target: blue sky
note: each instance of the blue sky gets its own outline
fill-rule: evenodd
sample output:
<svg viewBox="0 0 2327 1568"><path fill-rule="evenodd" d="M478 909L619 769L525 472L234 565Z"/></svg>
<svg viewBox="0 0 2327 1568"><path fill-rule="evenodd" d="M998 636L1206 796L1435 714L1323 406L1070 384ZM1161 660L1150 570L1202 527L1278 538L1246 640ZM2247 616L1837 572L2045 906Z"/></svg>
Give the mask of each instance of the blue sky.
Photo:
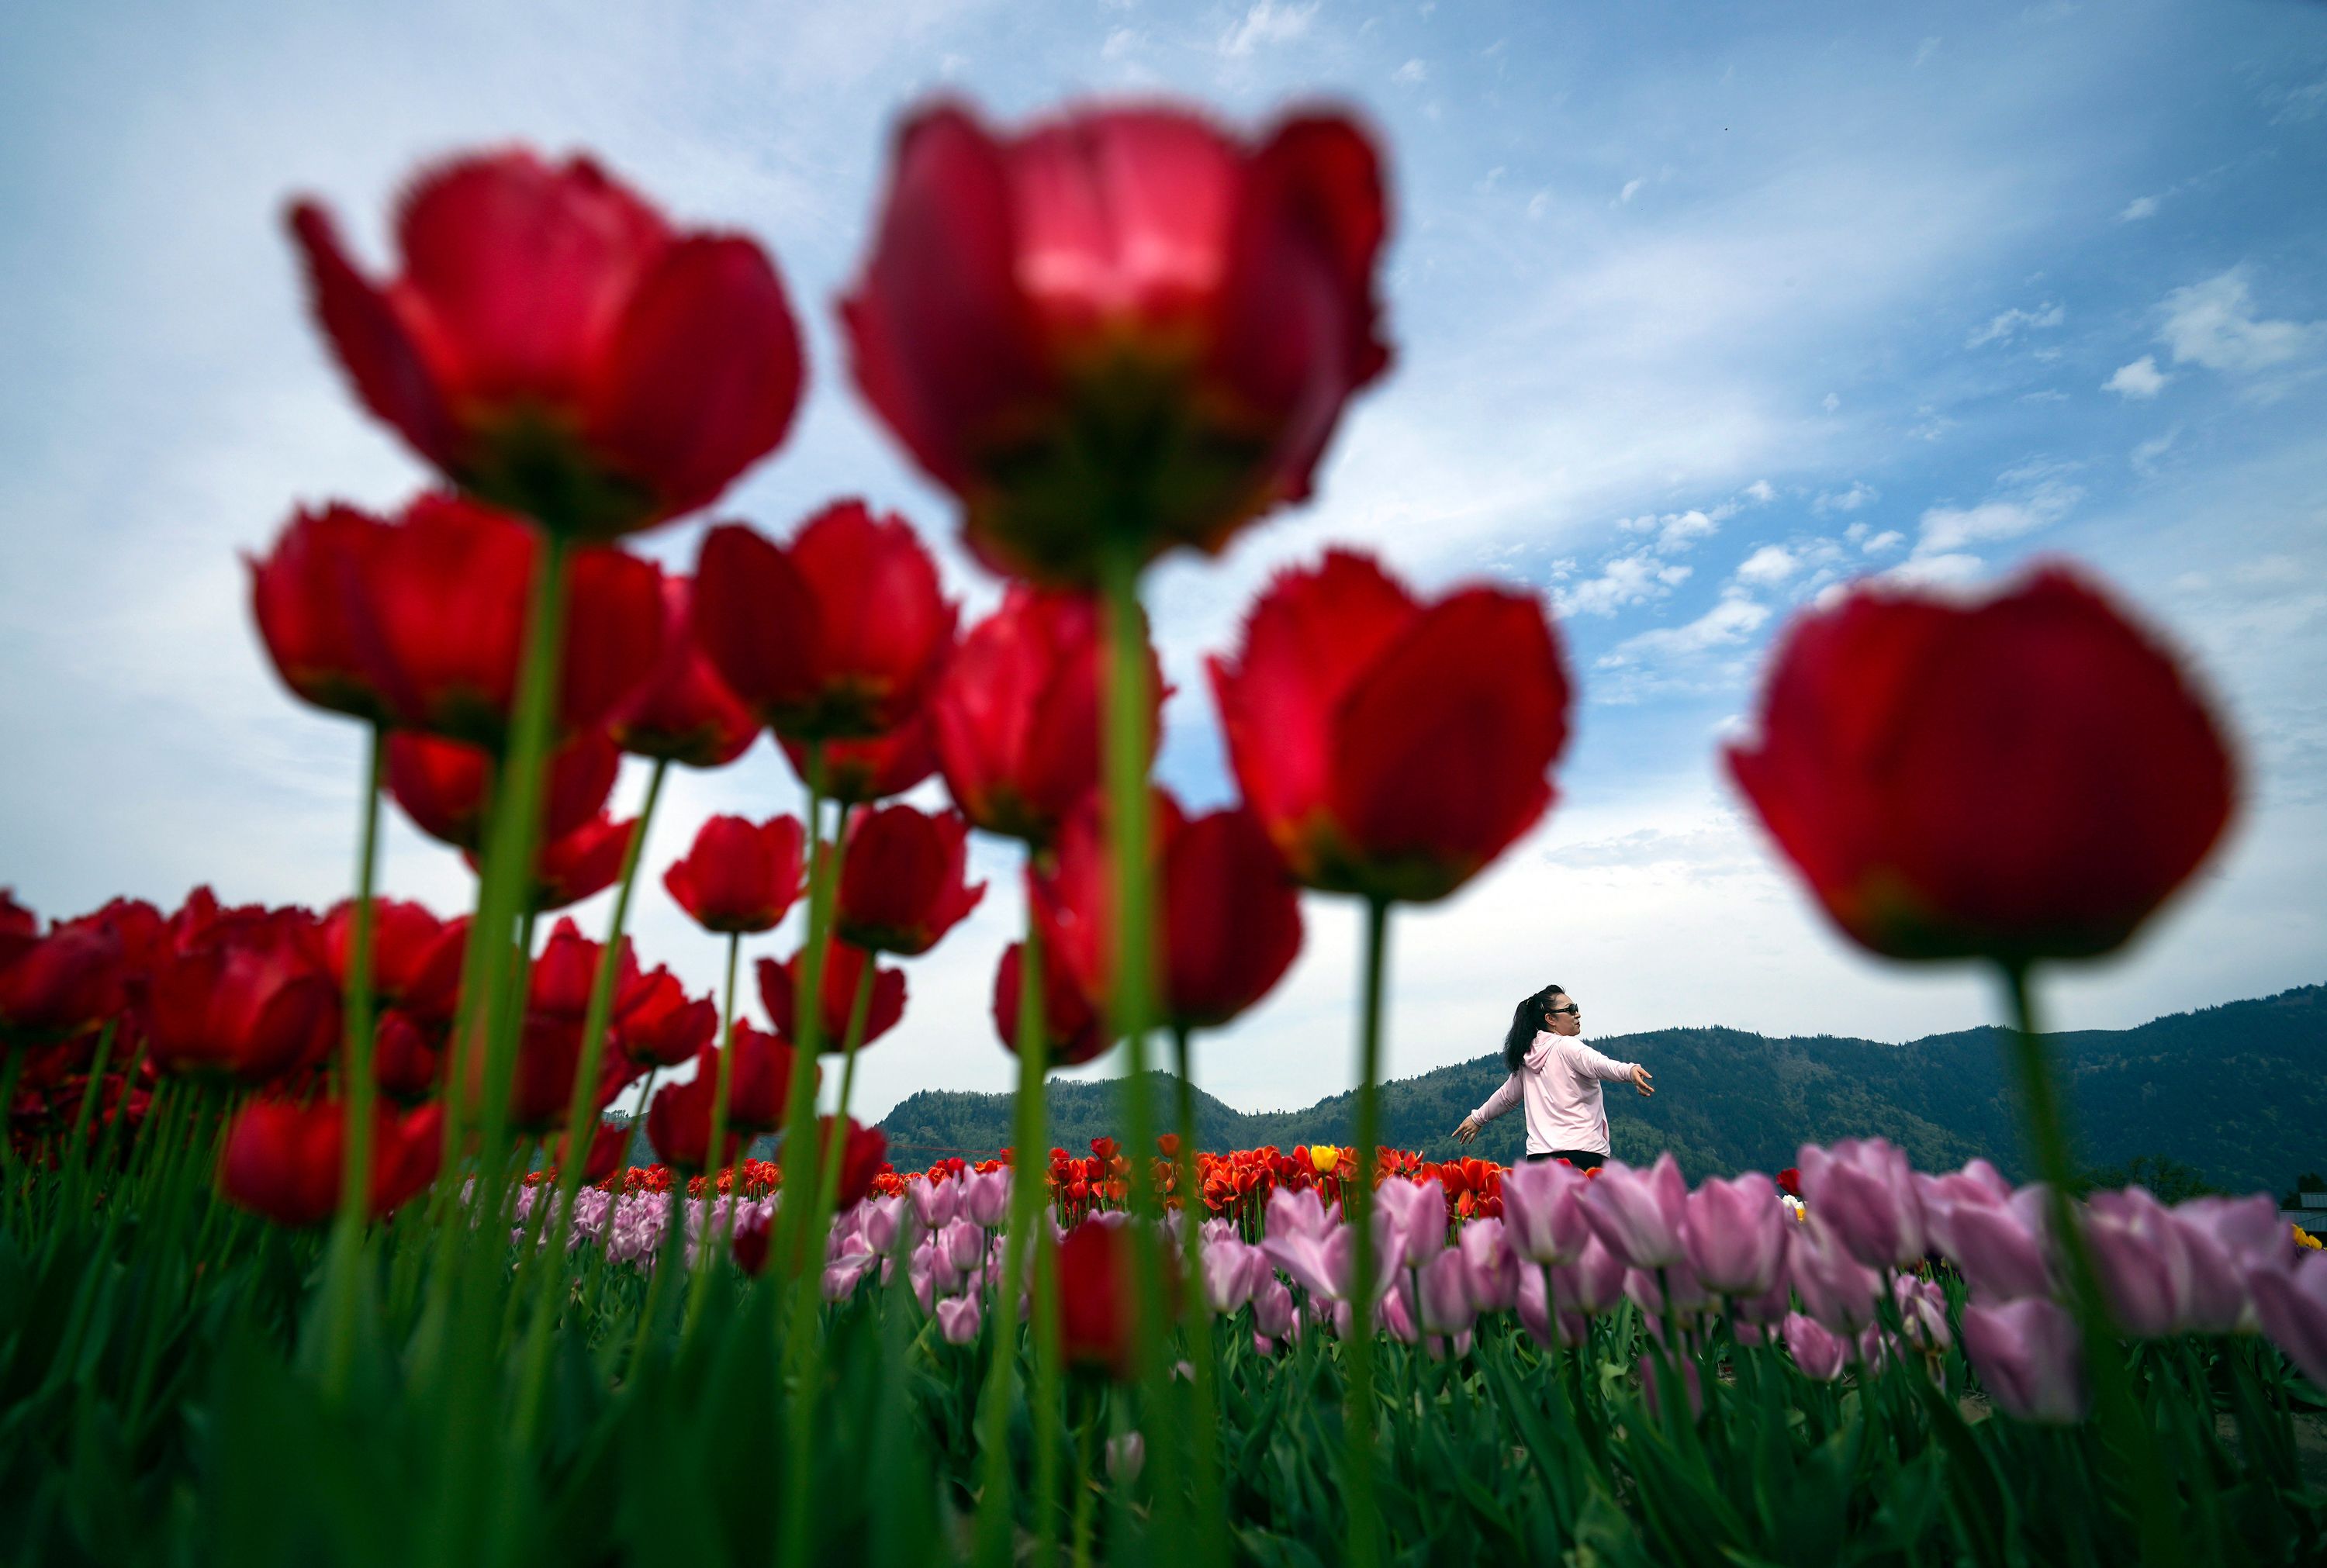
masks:
<svg viewBox="0 0 2327 1568"><path fill-rule="evenodd" d="M509 138L593 150L681 217L753 231L776 253L810 334L811 391L796 435L719 509L780 533L832 495L859 492L919 522L973 610L997 593L954 545L949 507L902 462L846 383L829 309L864 244L893 117L929 92L962 94L1005 120L1094 93L1181 95L1250 126L1306 98L1353 104L1378 126L1393 165L1397 218L1386 284L1397 369L1353 409L1310 508L1256 529L1222 561L1168 565L1150 593L1175 696L1162 771L1194 803L1230 795L1201 668L1275 568L1354 541L1430 589L1485 574L1536 584L1555 602L1583 695L1556 811L1464 896L1397 921L1390 1066L1401 1076L1490 1050L1518 996L1556 979L1583 1000L1593 1033L1700 1023L1902 1039L1991 1018L1996 999L1978 975L1875 966L1827 934L1717 777L1714 751L1749 711L1759 663L1789 612L1869 571L1977 583L2043 552L2082 558L2190 651L2241 733L2249 798L2227 852L2124 960L2059 976L2048 994L2060 1022L2100 1027L2327 978L2327 7L2257 3L1777 7L1080 4L870 0L855 5L23 6L0 23L0 880L44 913L71 913L125 890L172 902L200 880L232 898L329 901L348 883L359 736L278 691L248 630L238 552L264 546L297 500L399 501L423 476L350 403L304 320L277 212L294 190L324 193L376 259L388 197L419 159ZM875 1113L918 1087L1002 1088L1012 1072L986 1021L992 963L1019 917L1010 854L988 848L986 906L912 972L908 1022L864 1059L862 1104ZM1346 906L1311 900L1309 949L1281 992L1199 1058L1205 1086L1244 1107L1300 1104L1348 1084L1357 924ZM679 780L649 854L667 862L708 811L796 809L792 780L765 742L735 770ZM398 826L386 886L451 912L470 892L458 862ZM708 987L719 956L653 886L640 898L641 947ZM673 563L692 561L699 521L641 542Z"/></svg>

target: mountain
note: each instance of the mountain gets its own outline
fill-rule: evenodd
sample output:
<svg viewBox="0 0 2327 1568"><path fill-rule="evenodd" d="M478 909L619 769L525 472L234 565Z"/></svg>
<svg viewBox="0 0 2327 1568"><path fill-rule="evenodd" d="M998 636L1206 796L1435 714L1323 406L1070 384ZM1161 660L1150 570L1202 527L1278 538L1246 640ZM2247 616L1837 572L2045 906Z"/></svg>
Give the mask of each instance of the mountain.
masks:
<svg viewBox="0 0 2327 1568"><path fill-rule="evenodd" d="M1773 1171L1793 1163L1799 1143L1879 1134L1900 1145L1920 1170L1948 1170L1980 1155L2018 1180L2030 1174L2007 1076L2006 1031L1988 1027L1892 1044L1835 1036L1771 1038L1732 1029L1658 1030L1593 1042L1610 1056L1649 1065L1659 1092L1649 1101L1612 1084L1607 1092L1616 1155L1635 1162L1669 1147L1692 1180L1748 1169ZM2316 985L2154 1020L2131 1030L2066 1031L2048 1037L2086 1164L2107 1168L2162 1153L2227 1190L2279 1190L2300 1170L2327 1167L2327 986ZM949 1153L985 1158L1010 1141L1010 1096L924 1090L901 1102L882 1123L899 1169L915 1169ZM1382 1141L1442 1158L1455 1152L1450 1131L1503 1080L1499 1059L1490 1056L1381 1086ZM1343 1092L1301 1110L1242 1114L1195 1090L1198 1145L1210 1150L1351 1141L1354 1094ZM1097 1135L1122 1137L1118 1080L1048 1083L1051 1144L1079 1152ZM1516 1111L1489 1126L1469 1152L1509 1162L1523 1147L1522 1118ZM1175 1125L1176 1078L1154 1074L1157 1131Z"/></svg>

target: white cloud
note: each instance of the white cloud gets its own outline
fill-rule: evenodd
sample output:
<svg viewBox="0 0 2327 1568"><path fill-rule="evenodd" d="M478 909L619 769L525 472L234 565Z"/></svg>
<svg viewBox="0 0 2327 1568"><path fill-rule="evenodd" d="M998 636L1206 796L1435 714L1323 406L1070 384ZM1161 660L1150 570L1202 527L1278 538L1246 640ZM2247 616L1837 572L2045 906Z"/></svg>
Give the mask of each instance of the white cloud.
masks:
<svg viewBox="0 0 2327 1568"><path fill-rule="evenodd" d="M2145 478L2152 477L2156 471L2158 460L2175 444L2182 429L2177 425L2159 435L2138 443L2129 454L2130 465L2136 474Z"/></svg>
<svg viewBox="0 0 2327 1568"><path fill-rule="evenodd" d="M2175 363L2192 362L2220 372L2249 373L2286 363L2310 353L2327 335L2327 323L2256 318L2246 269L2241 266L2172 292L2163 303L2163 324L2158 338L2169 347Z"/></svg>
<svg viewBox="0 0 2327 1568"><path fill-rule="evenodd" d="M1131 28L1118 28L1109 32L1101 47L1102 58L1112 61L1125 59L1138 50L1144 42L1142 34Z"/></svg>
<svg viewBox="0 0 2327 1568"><path fill-rule="evenodd" d="M1861 546L1862 551L1870 555L1880 554L1899 548L1905 543L1904 535L1897 530L1884 530L1864 540Z"/></svg>
<svg viewBox="0 0 2327 1568"><path fill-rule="evenodd" d="M1770 586L1781 583L1793 574L1800 564L1795 555L1782 546L1762 546L1752 553L1736 568L1734 575L1739 582L1755 586Z"/></svg>
<svg viewBox="0 0 2327 1568"><path fill-rule="evenodd" d="M1767 622L1772 613L1767 606L1743 596L1727 596L1695 620L1678 627L1658 628L1634 635L1597 661L1600 667L1617 668L1650 660L1686 658L1714 649L1740 644Z"/></svg>
<svg viewBox="0 0 2327 1568"><path fill-rule="evenodd" d="M1249 56L1261 45L1283 44L1295 41L1307 33L1319 7L1316 0L1305 5L1290 3L1280 5L1274 0L1257 0L1238 23L1222 38L1220 52L1229 57Z"/></svg>
<svg viewBox="0 0 2327 1568"><path fill-rule="evenodd" d="M2045 478L2018 497L1992 499L1967 508L1942 506L1928 509L1921 516L1914 555L1927 561L1955 555L1968 546L2012 538L2039 530L2060 519L2081 498L2082 490L2056 478Z"/></svg>
<svg viewBox="0 0 2327 1568"><path fill-rule="evenodd" d="M1919 70L1939 48L1942 41L1939 36L1928 36L1920 42L1911 69Z"/></svg>
<svg viewBox="0 0 2327 1568"><path fill-rule="evenodd" d="M1775 490L1766 480L1758 480L1745 488L1743 493L1757 504L1768 504L1775 499Z"/></svg>
<svg viewBox="0 0 2327 1568"><path fill-rule="evenodd" d="M1408 60L1392 74L1392 80L1404 85L1414 85L1425 82L1428 77L1427 68L1423 61L1417 58Z"/></svg>
<svg viewBox="0 0 2327 1568"><path fill-rule="evenodd" d="M1616 201L1619 205L1629 204L1636 194L1645 186L1646 182L1644 178L1635 177L1623 185Z"/></svg>
<svg viewBox="0 0 2327 1568"><path fill-rule="evenodd" d="M2023 331L2059 326L2064 319L2064 308L2059 303L2045 301L2033 310L2016 308L2009 309L1993 317L1986 325L1974 331L1967 340L1966 348L1977 348L1992 342L2008 343Z"/></svg>
<svg viewBox="0 0 2327 1568"><path fill-rule="evenodd" d="M2130 400L2145 400L2154 397L2172 378L2170 374L2160 371L2153 355L2144 355L2139 359L2118 369L2101 386L2101 389L2115 392Z"/></svg>
<svg viewBox="0 0 2327 1568"><path fill-rule="evenodd" d="M1880 491L1860 481L1854 481L1846 490L1820 493L1813 502L1813 509L1821 515L1834 512L1853 513L1879 499Z"/></svg>
<svg viewBox="0 0 2327 1568"><path fill-rule="evenodd" d="M2130 222L2146 219L2155 215L2161 206L2161 198L2152 195L2144 195L2133 199L2117 215L2119 222Z"/></svg>
<svg viewBox="0 0 2327 1568"><path fill-rule="evenodd" d="M1611 616L1620 608L1663 598L1692 574L1693 567L1659 561L1654 555L1643 553L1618 557L1604 564L1600 575L1572 586L1555 587L1553 593L1554 602L1561 614Z"/></svg>
<svg viewBox="0 0 2327 1568"><path fill-rule="evenodd" d="M1829 391L1821 401L1821 407L1829 414L1836 412L1842 404L1837 394Z"/></svg>

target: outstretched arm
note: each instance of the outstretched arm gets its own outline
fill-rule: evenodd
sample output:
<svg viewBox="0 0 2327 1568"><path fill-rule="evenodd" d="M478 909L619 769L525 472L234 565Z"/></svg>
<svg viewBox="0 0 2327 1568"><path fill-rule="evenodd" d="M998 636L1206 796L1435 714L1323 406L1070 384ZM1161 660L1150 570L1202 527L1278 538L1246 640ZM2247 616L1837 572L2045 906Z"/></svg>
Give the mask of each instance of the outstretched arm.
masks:
<svg viewBox="0 0 2327 1568"><path fill-rule="evenodd" d="M1482 1125L1504 1114L1519 1102L1521 1093L1521 1075L1515 1071L1489 1098L1460 1125L1453 1135L1457 1142L1468 1143L1476 1137Z"/></svg>
<svg viewBox="0 0 2327 1568"><path fill-rule="evenodd" d="M1578 1070L1598 1078L1612 1081L1631 1081L1643 1097L1653 1096L1652 1075L1641 1064L1618 1061L1578 1041L1569 1041L1564 1049Z"/></svg>

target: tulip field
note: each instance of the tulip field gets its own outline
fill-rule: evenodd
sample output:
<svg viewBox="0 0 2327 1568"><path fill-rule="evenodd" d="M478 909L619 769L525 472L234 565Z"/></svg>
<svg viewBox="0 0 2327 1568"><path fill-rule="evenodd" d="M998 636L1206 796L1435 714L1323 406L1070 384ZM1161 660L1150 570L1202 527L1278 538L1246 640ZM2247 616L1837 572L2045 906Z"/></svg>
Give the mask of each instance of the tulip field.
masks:
<svg viewBox="0 0 2327 1568"><path fill-rule="evenodd" d="M248 579L253 637L292 699L363 736L345 897L322 910L238 904L210 889L48 919L0 892L0 1563L84 1564L1117 1563L2298 1563L2327 1561L2327 1258L2261 1195L2186 1201L2078 1188L2074 1115L2040 1024L2053 966L2116 951L2207 862L2239 803L2236 739L2172 641L2070 561L1966 594L1869 582L1807 611L1779 641L1726 777L1840 938L1890 960L1985 966L2006 1006L2022 1164L1920 1172L1879 1138L1806 1146L1781 1173L1426 1160L1378 1140L1392 917L1458 892L1550 812L1576 695L1547 602L1503 581L1422 594L1369 554L1337 547L1270 582L1204 667L1238 798L1197 813L1152 780L1163 683L1142 604L1144 573L1165 555L1212 556L1313 491L1345 407L1392 366L1378 274L1389 221L1388 156L1366 126L1325 109L1243 130L1176 105L1080 107L1004 130L950 103L905 118L837 325L861 406L958 510L914 521L850 497L768 526L719 516L679 574L624 541L704 517L788 436L810 367L771 246L727 228L686 228L591 157L472 151L416 172L375 263L314 196L285 209L315 330L352 397L435 477L389 516L319 499L253 521ZM972 832L1023 852L1026 923L993 959L992 1040L1019 1082L1012 1149L902 1171L856 1099L857 1059L905 1015L910 969L978 906ZM1303 951L1308 897L1360 909L1350 1146L1199 1150L1191 1041L1252 1009ZM669 770L725 768L767 732L798 775L798 808L678 823L685 854L646 863ZM467 908L435 910L379 885L381 815L392 807L476 873ZM1044 1075L1117 1050L1127 1074L1119 1137L1052 1148ZM640 898L685 910L725 979L701 995L627 934ZM948 526L1004 584L995 610L965 627L924 536ZM647 785L636 817L608 809L624 767ZM560 912L611 891L603 924Z"/></svg>

